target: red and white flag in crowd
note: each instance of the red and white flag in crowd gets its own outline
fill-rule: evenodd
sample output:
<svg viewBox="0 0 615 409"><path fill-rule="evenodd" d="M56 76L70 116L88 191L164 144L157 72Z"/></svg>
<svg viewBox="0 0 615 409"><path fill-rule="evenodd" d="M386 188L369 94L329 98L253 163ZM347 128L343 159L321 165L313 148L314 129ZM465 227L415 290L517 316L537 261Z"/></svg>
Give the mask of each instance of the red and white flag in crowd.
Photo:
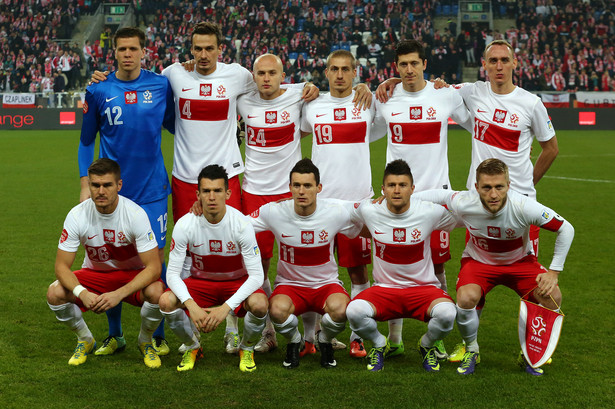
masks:
<svg viewBox="0 0 615 409"><path fill-rule="evenodd" d="M3 101L2 108L35 108L35 93L4 93L3 96Z"/></svg>
<svg viewBox="0 0 615 409"><path fill-rule="evenodd" d="M537 368L541 366L551 357L555 350L560 336L564 315L555 311L549 309L521 298L520 303L520 307L518 331L522 351L527 361L533 368Z"/></svg>
<svg viewBox="0 0 615 409"><path fill-rule="evenodd" d="M550 108L568 108L570 103L570 93L541 93L540 96L545 107Z"/></svg>

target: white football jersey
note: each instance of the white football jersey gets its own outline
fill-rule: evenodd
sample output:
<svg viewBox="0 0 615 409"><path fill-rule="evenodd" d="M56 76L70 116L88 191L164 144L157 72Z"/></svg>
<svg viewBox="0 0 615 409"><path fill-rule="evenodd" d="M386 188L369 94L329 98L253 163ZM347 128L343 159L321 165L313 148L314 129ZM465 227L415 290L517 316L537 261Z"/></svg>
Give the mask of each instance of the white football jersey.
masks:
<svg viewBox="0 0 615 409"><path fill-rule="evenodd" d="M173 176L187 183L196 184L198 175L202 168L211 164L219 164L225 168L230 178L242 173L244 168L236 136L237 128L237 117L236 108L237 96L257 88L249 71L237 64L226 64L218 62L216 70L211 75L200 75L196 71L188 72L177 62L161 72L168 78L173 90L176 107L176 120L175 127Z"/></svg>
<svg viewBox="0 0 615 409"><path fill-rule="evenodd" d="M559 233L556 241L554 255L550 268L559 271L563 270L565 259L574 235L574 228L553 210L522 194L509 190L507 194L507 201L501 210L494 215L483 206L478 192L475 190L458 192L442 190L433 190L415 194L422 199L446 205L458 219L462 221L468 231L470 238L463 253L462 257L470 257L484 264L497 265L508 265L516 262L529 255L533 254L533 248L529 236L530 226L534 225Z"/></svg>
<svg viewBox="0 0 615 409"><path fill-rule="evenodd" d="M263 100L257 91L242 95L237 102L238 111L245 123L245 171L242 185L242 189L249 193L257 195L275 195L289 192L289 174L291 169L301 158L301 147L300 143L301 135L300 125L301 111L303 106L302 89L287 89L283 94L272 100Z"/></svg>
<svg viewBox="0 0 615 409"><path fill-rule="evenodd" d="M534 134L539 142L546 142L556 135L545 107L539 97L519 87L515 88L511 93L503 95L495 94L492 90L489 82L478 81L472 84L464 84L458 89L473 118L472 160L466 187L470 190L475 190L476 175L475 170L481 162L490 158L497 158L506 163L509 169L511 188L523 194L536 198L536 193L533 182L533 167L530 155Z"/></svg>
<svg viewBox="0 0 615 409"><path fill-rule="evenodd" d="M323 95L305 105L303 109L301 131L313 133L312 152L312 161L319 168L323 190L318 197L325 198L334 198L348 200L360 200L371 197L373 193L371 179L370 153L369 146L371 129L374 116L374 104L367 110L356 108L352 102L354 95L354 90L350 96L343 98L336 98L328 94Z"/></svg>
<svg viewBox="0 0 615 409"><path fill-rule="evenodd" d="M313 288L318 288L324 285L335 283L340 283L338 275L338 267L333 253L335 237L339 232L353 239L358 235L362 227L361 223L352 221L350 213L341 201L333 199L322 199L318 198L316 211L310 216L300 216L295 212L293 200L276 203L268 203L252 214L252 222L256 231L272 231L278 243L279 257L275 285L292 285Z"/></svg>
<svg viewBox="0 0 615 409"><path fill-rule="evenodd" d="M241 278L247 274L248 278L233 296L226 301L227 305L234 309L263 284L264 277L259 250L256 240L254 230L248 217L230 206L226 206L226 212L222 220L216 224L210 224L203 215L199 216L189 213L179 219L173 230L167 273L168 286L182 303L191 298L187 288L180 276L187 252L192 260L190 275L195 278L217 281L228 281Z"/></svg>
<svg viewBox="0 0 615 409"><path fill-rule="evenodd" d="M139 270L145 268L138 254L157 248L157 242L145 211L135 203L120 195L118 205L112 214L102 214L97 211L94 201L89 199L72 208L66 217L58 248L64 251L73 253L77 251L81 243L85 249L85 256L82 267L98 271L127 270Z"/></svg>
<svg viewBox="0 0 615 409"><path fill-rule="evenodd" d="M374 285L393 288L404 288L428 285L441 286L435 275L430 248L430 236L434 230L440 230L451 231L456 225L458 221L442 206L416 199L412 195L409 209L404 214L394 214L387 208L386 200L379 204L373 204L369 200L363 201L359 207L354 209L353 217L359 220L367 226L372 236L373 269Z"/></svg>
<svg viewBox="0 0 615 409"><path fill-rule="evenodd" d="M446 189L450 188L447 146L448 130L448 122L449 116L461 125L467 124L470 117L461 97L456 90L448 88L436 90L431 82L427 82L425 88L417 92L409 92L404 90L401 83L396 86L392 97L385 103L378 102L376 106L376 122L380 123L384 121L388 132L386 160L387 164L396 159L403 159L409 164L413 175L416 191L439 188Z"/></svg>

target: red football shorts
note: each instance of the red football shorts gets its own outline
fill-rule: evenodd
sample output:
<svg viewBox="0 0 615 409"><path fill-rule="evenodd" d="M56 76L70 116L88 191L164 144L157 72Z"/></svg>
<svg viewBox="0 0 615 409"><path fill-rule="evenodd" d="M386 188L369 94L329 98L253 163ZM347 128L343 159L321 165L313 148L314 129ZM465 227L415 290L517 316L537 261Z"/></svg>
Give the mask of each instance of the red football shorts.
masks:
<svg viewBox="0 0 615 409"><path fill-rule="evenodd" d="M222 281L215 281L189 277L184 280L190 294L195 302L202 308L206 308L221 305L233 295L234 295L244 282L248 279L247 275L236 280ZM246 311L242 302L234 311L238 317L245 317ZM260 288L253 293L261 293L265 295L263 290Z"/></svg>
<svg viewBox="0 0 615 409"><path fill-rule="evenodd" d="M453 302L451 297L444 291L437 287L429 285L399 289L379 286L373 286L364 290L356 296L354 300L361 299L369 302L375 307L376 313L374 318L378 321L386 321L399 318L412 318L426 322L431 318L428 313L429 307L433 301L439 298L445 298Z"/></svg>
<svg viewBox="0 0 615 409"><path fill-rule="evenodd" d="M430 245L432 256L433 264L442 264L451 259L450 250L450 236L449 232L438 230L434 230L431 235L430 240Z"/></svg>
<svg viewBox="0 0 615 409"><path fill-rule="evenodd" d="M188 213L197 199L196 193L198 189L198 185L184 182L172 176L172 204L173 218L175 223L184 215ZM241 211L241 189L238 175L229 179L229 188L231 191L231 196L225 203Z"/></svg>
<svg viewBox="0 0 615 409"><path fill-rule="evenodd" d="M101 294L114 291L132 281L141 270L116 270L103 272L85 268L74 272L80 284L90 291L97 294ZM143 306L143 301L140 296L141 291L137 291L121 300L138 307ZM76 303L84 312L86 310L80 299L78 297Z"/></svg>
<svg viewBox="0 0 615 409"><path fill-rule="evenodd" d="M508 265L490 265L479 262L467 256L461 260L461 268L456 286L457 291L461 287L468 284L476 284L480 286L483 294L477 308L481 309L484 304L486 294L497 285L504 285L514 290L520 297L531 291L537 286L536 277L540 274L547 272L547 269L539 263L534 255L529 255L515 263ZM529 299L534 302L538 302L531 293Z"/></svg>
<svg viewBox="0 0 615 409"><path fill-rule="evenodd" d="M245 215L249 215L264 205L271 202L275 202L282 199L290 198L291 194L290 192L274 195L255 195L242 190L242 211ZM269 259L273 257L274 235L269 231L262 232L256 233L257 242L263 259Z"/></svg>
<svg viewBox="0 0 615 409"><path fill-rule="evenodd" d="M331 294L341 293L350 298L345 289L340 285L336 283L334 284L328 284L315 289L307 287L303 287L290 285L280 285L276 286L270 298L271 301L277 295L286 295L290 297L295 308L293 313L297 316L310 311L316 312L322 315L325 314L324 307L327 299Z"/></svg>
<svg viewBox="0 0 615 409"><path fill-rule="evenodd" d="M336 234L336 243L338 258L338 262L339 266L347 268L371 264L371 239L369 239L359 236L353 239L351 239L342 234Z"/></svg>

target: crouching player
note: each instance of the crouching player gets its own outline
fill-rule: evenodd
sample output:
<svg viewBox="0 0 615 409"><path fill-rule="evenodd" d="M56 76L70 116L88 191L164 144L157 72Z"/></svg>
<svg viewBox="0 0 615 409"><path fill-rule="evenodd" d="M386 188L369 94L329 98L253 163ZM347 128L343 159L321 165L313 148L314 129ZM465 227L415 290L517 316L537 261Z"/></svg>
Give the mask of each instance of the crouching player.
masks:
<svg viewBox="0 0 615 409"><path fill-rule="evenodd" d="M224 168L218 165L210 165L202 169L198 177L197 199L202 207L203 214L199 216L189 213L179 219L173 231L167 277L169 288L160 298L160 308L170 327L186 348L181 363L176 367L179 372L193 369L196 360L202 356L199 331L208 332L214 331L226 318L231 310L239 316L245 316L243 338L240 345L240 371L251 372L257 369L253 357L254 345L259 339L264 326L268 308L267 298L261 288L264 278L260 255L253 228L248 217L225 203L232 193L228 187L228 177ZM192 260L190 276L183 281L180 276L187 251Z"/></svg>
<svg viewBox="0 0 615 409"><path fill-rule="evenodd" d="M160 280L161 266L156 240L145 211L132 201L119 195L122 184L119 165L111 159L103 158L92 163L88 170L89 198L73 208L67 215L59 242L55 265L56 281L50 285L47 294L47 301L59 321L65 323L78 336L78 344L68 363L73 366L85 363L88 355L94 351L96 344L93 336L82 316L82 310L91 310L97 313L105 312L124 301L141 308L141 327L138 339L138 344L146 365L152 369L162 364L151 342L153 334L162 318L157 304L164 288ZM85 258L81 269L74 272L70 270L80 243L85 247Z"/></svg>
<svg viewBox="0 0 615 409"><path fill-rule="evenodd" d="M456 314L455 305L449 295L441 288L435 273L431 256L430 237L434 230L451 231L456 225L456 219L443 207L411 197L414 190L414 183L410 168L404 160L399 159L391 162L385 168L383 183L384 202L375 205L366 200L353 213L368 228L373 240L373 271L374 285L358 294L348 306L346 312L351 329L364 339L371 341L373 346L368 355L368 371L381 371L384 366L384 357L390 346L386 337L378 331L377 322L400 318L413 318L428 322L427 332L420 338L418 346L424 369L429 372L437 372L440 368L434 344L445 337L452 330Z"/></svg>
<svg viewBox="0 0 615 409"><path fill-rule="evenodd" d="M479 359L479 347L477 341L479 318L477 312L484 304L486 294L497 285L504 285L512 289L522 296L531 292L530 300L551 309L556 309L561 303L562 296L558 285L558 279L574 236L574 229L571 224L549 208L526 196L509 189L510 184L508 168L501 160L492 158L482 162L476 169L476 191L455 192L442 190L431 190L416 194L423 199L446 205L466 227L470 237L462 256L461 267L457 283L457 324L466 346L466 351L457 370L461 375L472 374ZM553 258L548 270L537 262L529 236L532 224L557 233ZM542 375L542 368L532 368L520 355L520 365L531 375Z"/></svg>
<svg viewBox="0 0 615 409"><path fill-rule="evenodd" d="M321 330L317 339L321 355L321 366L328 369L337 366L333 350L332 339L344 330L346 323L346 307L350 298L341 284L333 251L335 236L339 233L352 238L357 237L363 225L352 222L350 213L337 199L317 199L317 195L322 189L319 170L310 159L301 159L290 172L290 190L293 200L276 203L268 203L252 214L255 231L271 231L278 242L279 257L275 287L270 300L270 316L278 333L282 334L288 341L285 360L282 365L289 370L299 366L300 348L302 342L297 316L312 311L322 315Z"/></svg>

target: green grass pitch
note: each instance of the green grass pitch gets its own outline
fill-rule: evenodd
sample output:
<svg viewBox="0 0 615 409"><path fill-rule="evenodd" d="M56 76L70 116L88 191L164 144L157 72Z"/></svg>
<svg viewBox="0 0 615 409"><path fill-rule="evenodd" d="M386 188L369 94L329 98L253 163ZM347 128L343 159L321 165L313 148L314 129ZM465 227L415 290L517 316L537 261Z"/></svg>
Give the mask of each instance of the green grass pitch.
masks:
<svg viewBox="0 0 615 409"><path fill-rule="evenodd" d="M74 368L66 364L76 343L74 335L54 318L45 301L46 287L54 280L53 265L64 216L78 202L79 186L76 158L79 131L0 131L1 204L0 221L0 405L4 408L42 407L47 408L216 408L220 407L277 408L395 408L424 407L487 408L534 407L598 408L615 407L615 370L612 335L615 328L613 314L615 280L611 266L615 189L615 132L558 131L560 155L538 187L539 200L557 211L574 225L577 234L559 282L564 296L562 309L566 314L560 342L552 366L546 366L543 378L532 378L514 365L519 348L517 333L518 298L510 289L498 288L489 294L479 333L482 361L473 377L458 377L453 364L445 363L438 375L424 373L415 346L426 325L407 319L404 327L405 355L386 362L385 371L375 374L366 372L365 363L348 358L347 351L337 352L338 368L327 372L319 367L318 355L303 359L297 371L282 369L285 341L279 337L281 348L270 354L256 356L258 371L245 375L238 370L238 358L223 353L223 328L202 337L205 356L190 373L177 373L175 367L180 359L177 340L167 327L167 335L172 351L159 370L147 370L136 347L139 318L138 309L124 305L123 324L128 344L127 350L113 357L90 357L85 365ZM450 131L449 144L450 173L453 189L464 189L470 158L470 137L465 131ZM446 265L449 288L453 290L463 246L463 231L455 231L451 238L453 259ZM372 144L372 162L375 191L379 193L385 158L385 140ZM106 317L88 313L84 315L98 342L106 338ZM540 260L544 265L550 262L555 234L542 232ZM172 160L172 136L165 133L163 151L170 171ZM444 342L450 351L460 338L456 328ZM302 152L309 157L311 140L305 139ZM350 283L345 270L340 272L343 281ZM348 328L338 339L348 341ZM81 251L74 266L80 265Z"/></svg>

